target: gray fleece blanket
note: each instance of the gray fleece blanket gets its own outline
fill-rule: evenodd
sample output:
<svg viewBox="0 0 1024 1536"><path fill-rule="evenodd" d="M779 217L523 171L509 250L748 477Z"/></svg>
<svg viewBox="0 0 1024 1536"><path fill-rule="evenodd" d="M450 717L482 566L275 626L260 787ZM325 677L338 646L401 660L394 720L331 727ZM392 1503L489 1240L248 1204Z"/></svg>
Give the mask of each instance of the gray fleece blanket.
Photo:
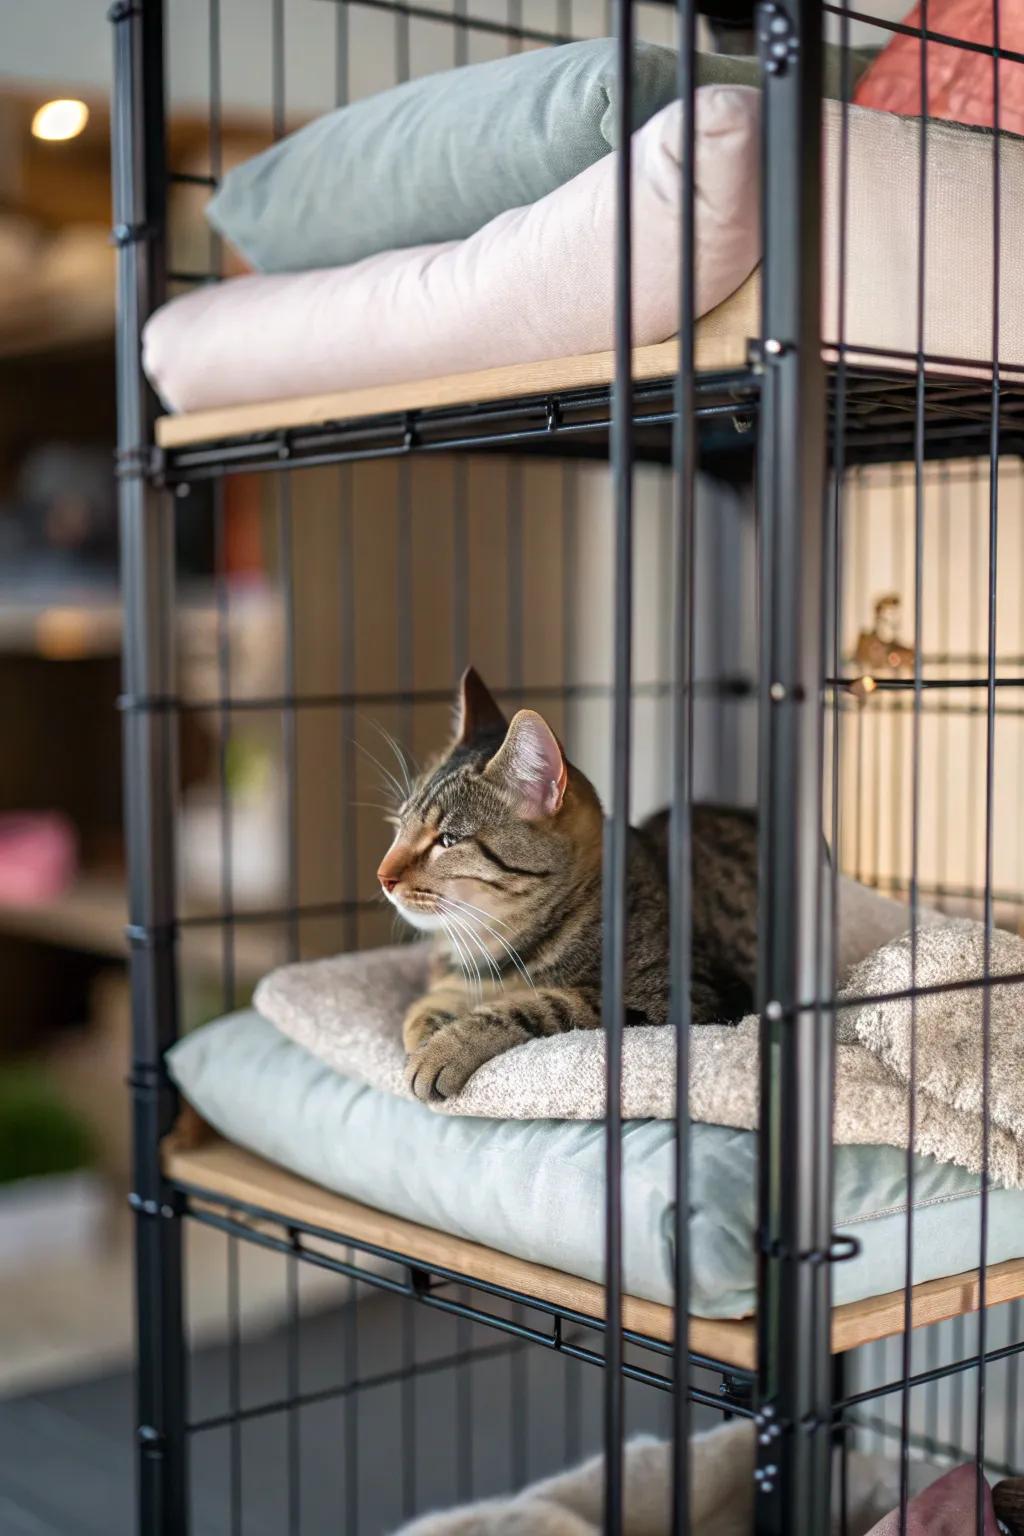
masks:
<svg viewBox="0 0 1024 1536"><path fill-rule="evenodd" d="M909 989L912 965L907 908L843 880L839 900L839 972L849 1004L836 1015L835 1139L839 1144L906 1145L908 1136L912 1009L906 997L883 1002L858 1001ZM985 935L981 924L925 914L916 937L915 986L927 989L913 1012L916 1056L915 1151L980 1172L982 1168L984 988L960 985L983 976ZM337 1072L402 1097L412 1097L405 1085L401 1022L405 1009L425 987L427 959L423 945L411 945L286 966L267 975L256 990L255 1005L266 1018ZM605 1099L605 1039L603 1031L579 1031L526 1043L483 1065L458 1095L432 1106L438 1113L514 1119L602 1119ZM991 1178L1009 1187L1024 1188L1024 987L1005 982L988 988L989 1108L988 1168ZM736 1026L700 1026L691 1030L689 1108L693 1120L743 1129L756 1129L758 1117L758 1020L751 1016ZM624 1032L622 1093L624 1118L672 1118L675 1114L675 1036L669 1027L632 1027ZM992 976L1024 974L1024 938L997 930L993 935L988 969Z"/></svg>

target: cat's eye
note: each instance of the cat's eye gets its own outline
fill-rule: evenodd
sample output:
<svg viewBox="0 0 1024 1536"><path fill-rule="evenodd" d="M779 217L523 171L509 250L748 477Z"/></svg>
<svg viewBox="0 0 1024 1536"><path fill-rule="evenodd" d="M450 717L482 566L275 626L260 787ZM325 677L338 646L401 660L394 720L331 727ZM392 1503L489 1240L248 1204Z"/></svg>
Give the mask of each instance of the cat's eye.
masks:
<svg viewBox="0 0 1024 1536"><path fill-rule="evenodd" d="M439 845L443 848L449 848L461 840L456 835L450 832L440 834L438 839Z"/></svg>

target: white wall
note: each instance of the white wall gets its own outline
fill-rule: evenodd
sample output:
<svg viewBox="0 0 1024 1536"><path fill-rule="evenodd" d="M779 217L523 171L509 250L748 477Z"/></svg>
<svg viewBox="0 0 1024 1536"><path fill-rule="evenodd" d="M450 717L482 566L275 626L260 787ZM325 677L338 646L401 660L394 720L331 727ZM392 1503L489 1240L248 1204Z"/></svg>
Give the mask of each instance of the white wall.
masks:
<svg viewBox="0 0 1024 1536"><path fill-rule="evenodd" d="M112 50L111 27L105 18L110 0L0 0L0 82L55 84L101 95L109 90ZM287 55L286 94L297 114L321 109L333 102L333 37L335 0L286 0ZM265 111L269 89L270 0L222 0L226 108ZM168 0L171 43L171 87L177 101L194 105L204 102L208 67L206 48L206 0ZM360 96L391 82L389 45L392 23L388 16L352 6L352 30L359 38L352 93ZM413 70L418 73L451 65L451 29L441 24L412 24ZM577 35L603 35L607 26L605 0L573 0L573 26ZM640 3L638 10L639 29L645 37L667 42L671 39L672 6ZM524 0L523 12L526 25L549 28L555 14L554 0ZM908 8L908 0L866 0L873 13L891 20L900 18ZM499 19L507 15L506 0L472 0L472 13ZM852 41L880 45L886 37L875 29L853 26ZM501 44L475 35L472 45L474 59L501 49ZM450 0L433 0L439 9L449 8Z"/></svg>

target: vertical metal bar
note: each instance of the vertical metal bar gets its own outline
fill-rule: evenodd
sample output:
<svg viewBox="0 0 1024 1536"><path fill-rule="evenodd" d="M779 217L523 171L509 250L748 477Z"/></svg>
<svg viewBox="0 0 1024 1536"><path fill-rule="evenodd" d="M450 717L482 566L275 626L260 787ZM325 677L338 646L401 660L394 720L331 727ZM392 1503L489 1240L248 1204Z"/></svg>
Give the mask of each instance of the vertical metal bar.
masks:
<svg viewBox="0 0 1024 1536"><path fill-rule="evenodd" d="M453 508L452 621L453 677L459 677L470 662L469 614L470 573L469 568L468 487L468 469L464 456L457 456L453 463Z"/></svg>
<svg viewBox="0 0 1024 1536"><path fill-rule="evenodd" d="M514 459L505 462L506 515L506 571L507 621L506 640L506 678L510 687L519 688L523 682L523 618L524 596L523 541L523 471L520 461Z"/></svg>
<svg viewBox="0 0 1024 1536"><path fill-rule="evenodd" d="M1011 1356L1007 1362L1007 1373L1004 1415L1005 1419L1005 1443L1003 1461L1008 1466L1019 1465L1018 1446L1018 1425L1021 1402L1020 1381L1020 1353ZM1021 1340L1024 1323L1024 1308L1019 1300L1014 1300L1009 1309L1009 1340L1015 1342Z"/></svg>
<svg viewBox="0 0 1024 1536"><path fill-rule="evenodd" d="M117 379L121 581L124 616L122 677L126 701L123 735L132 1015L133 1194L136 1213L136 1313L137 1529L141 1536L184 1536L188 1522L187 1463L184 1427L186 1411L186 1356L183 1327L181 1222L161 1170L160 1143L176 1113L176 1097L162 1060L177 1034L175 826L175 716L151 701L174 696L174 503L148 480L156 403L141 371L141 329L148 315L164 298L166 286L166 164L163 63L163 9L158 0L140 4L114 6L114 79L112 157L115 235L118 250Z"/></svg>
<svg viewBox="0 0 1024 1536"><path fill-rule="evenodd" d="M964 1373L957 1373L952 1380L952 1390L951 1419L953 1444L959 1449L967 1449L964 1445L965 1434L964 1415ZM962 1313L953 1320L952 1359L957 1360L963 1359L966 1339L965 1318Z"/></svg>
<svg viewBox="0 0 1024 1536"><path fill-rule="evenodd" d="M360 1524L359 1481L359 1420L358 1393L349 1390L344 1401L344 1437L345 1515L344 1536L358 1536ZM347 1383L352 1387L359 1379L359 1307L358 1282L352 1278L349 1283L351 1293L345 1305L345 1372ZM346 1256L350 1266L355 1262L354 1251L349 1249Z"/></svg>
<svg viewBox="0 0 1024 1536"><path fill-rule="evenodd" d="M623 1397L621 1143L622 1042L624 1013L631 748L633 523L632 314L632 234L631 163L633 16L632 0L617 0L618 142L616 181L614 376L611 433L611 464L615 517L614 552L614 642L610 818L605 826L602 1005L607 1061L606 1136L605 1285L606 1313L604 1394L605 1536L622 1536L624 1401Z"/></svg>
<svg viewBox="0 0 1024 1536"><path fill-rule="evenodd" d="M938 568L944 577L944 592L939 604L939 652L946 657L950 654L950 621L954 609L953 594L953 566L950 550L951 523L949 470L947 464L940 464L938 474L938 508L940 520L938 540ZM937 883L942 890L948 883L949 866L948 835L948 776L942 773L939 782L941 792L936 797L937 805L935 835L937 854ZM947 690L940 694L938 709L940 718L938 724L940 730L939 757L942 761L948 756L950 741L950 698Z"/></svg>
<svg viewBox="0 0 1024 1536"><path fill-rule="evenodd" d="M670 894L670 1018L676 1038L674 1298L674 1351L672 1536L685 1536L690 1528L689 1290L690 1286L689 1240L690 1199L689 1032L691 1023L692 917L693 688L696 590L695 569L695 485L697 442L695 423L694 351L695 292L694 271L695 202L695 12L692 0L678 0L678 93L682 105L680 158L681 198L679 293L679 349L673 453L674 527L674 573L669 890Z"/></svg>
<svg viewBox="0 0 1024 1536"><path fill-rule="evenodd" d="M287 1463L288 1525L289 1536L301 1536L301 1418L298 1400L300 1393L300 1328L297 1234L292 1231L288 1234L293 1247L286 1259L287 1291Z"/></svg>
<svg viewBox="0 0 1024 1536"><path fill-rule="evenodd" d="M467 0L454 0L453 7L453 14L456 19L453 25L454 66L458 68L468 63L468 28L462 24L462 19L467 15Z"/></svg>
<svg viewBox="0 0 1024 1536"><path fill-rule="evenodd" d="M278 558L283 616L283 687L282 732L286 826L287 910L288 956L290 961L298 960L300 949L299 891L297 722L294 702L296 689L295 634L295 601L292 547L291 484L287 470L276 473Z"/></svg>
<svg viewBox="0 0 1024 1536"><path fill-rule="evenodd" d="M842 674L843 577L845 560L846 444L847 418L846 303L849 179L850 25L845 0L839 33L841 121L840 125L836 335L840 348L836 368L832 473L832 515L829 533L830 541L831 669L834 679ZM832 998L838 993L837 958L839 951L839 879L842 841L841 790L843 694L840 689L831 695L831 753L829 933L829 961L826 973L822 968L822 981ZM849 1429L833 1416L834 1442L839 1460L839 1536L847 1536L849 1521ZM847 1364L844 1355L834 1356L831 1376L833 1400L843 1399ZM830 1141L833 1135L834 1075L830 1074L824 1119ZM823 1066L818 1058L819 1080Z"/></svg>
<svg viewBox="0 0 1024 1536"><path fill-rule="evenodd" d="M456 1494L459 1503L469 1502L473 1494L473 1367L470 1357L473 1341L473 1325L470 1319L459 1315L456 1326L456 1351L460 1359L455 1371L456 1415ZM468 1288L462 1287L461 1294L462 1303L467 1303L469 1298Z"/></svg>
<svg viewBox="0 0 1024 1536"><path fill-rule="evenodd" d="M939 1380L930 1381L926 1389L924 1438L926 1454L934 1458L939 1439ZM926 1353L925 1370L934 1370L939 1364L940 1325L936 1324L925 1329Z"/></svg>
<svg viewBox="0 0 1024 1536"><path fill-rule="evenodd" d="M395 83L405 83L410 78L410 18L406 12L400 11L395 13Z"/></svg>
<svg viewBox="0 0 1024 1536"><path fill-rule="evenodd" d="M240 1411L241 1401L240 1305L238 1238L231 1234L227 1239L228 1372L228 1406L231 1419L229 1438L229 1473L230 1529L231 1536L242 1536L242 1455Z"/></svg>
<svg viewBox="0 0 1024 1536"><path fill-rule="evenodd" d="M413 647L415 594L412 563L412 512L411 461L406 457L399 460L397 468L396 531L397 686L403 700L399 712L399 739L405 751L415 751L414 734L414 706L411 701L415 668Z"/></svg>
<svg viewBox="0 0 1024 1536"><path fill-rule="evenodd" d="M342 796L341 823L343 836L341 854L342 898L349 905L342 924L346 949L355 949L359 942L359 919L355 904L359 888L359 818L354 802L357 795L357 769L355 739L355 713L350 703L341 706L339 717ZM356 597L353 510L353 465L341 465L339 469L339 680L343 697L352 698L356 683Z"/></svg>
<svg viewBox="0 0 1024 1536"><path fill-rule="evenodd" d="M217 479L213 487L215 586L217 611L216 640L218 664L218 688L222 704L217 716L217 781L220 833L220 868L222 1007L226 1013L235 1007L235 927L233 905L233 810L231 800L228 769L231 733L231 666L230 609L223 479Z"/></svg>
<svg viewBox="0 0 1024 1536"><path fill-rule="evenodd" d="M341 0L334 6L335 22L335 105L339 107L347 105L349 98L350 39L349 30L349 6L346 0Z"/></svg>
<svg viewBox="0 0 1024 1536"><path fill-rule="evenodd" d="M923 625L924 537L924 473L926 376L925 365L927 185L928 83L927 58L928 0L922 0L919 63L921 111L919 141L917 286L914 460L914 677L912 731L910 914L910 1026L908 1087L908 1131L906 1161L906 1195L905 1264L901 1350L902 1385L900 1407L900 1536L907 1530L909 1495L913 1334L914 1194L916 1128L917 1006L916 1000L919 906L920 798Z"/></svg>
<svg viewBox="0 0 1024 1536"><path fill-rule="evenodd" d="M219 186L222 178L222 94L221 71L221 25L220 0L208 0L208 67L209 123L208 147L210 176L215 186ZM220 278L223 272L223 249L221 237L211 223L209 230L209 256L211 272Z"/></svg>
<svg viewBox="0 0 1024 1536"><path fill-rule="evenodd" d="M978 1359L976 1422L976 1500L975 1523L977 1536L984 1536L986 1520L984 1474L986 1436L987 1378L986 1355L988 1331L987 1265L989 1220L989 1145L991 1102L991 949L994 920L993 881L995 793L997 600L998 592L999 474L1001 391L1000 364L1001 238L1001 80L1000 57L1001 25L1000 0L992 0L993 43L993 240L991 357L993 371L989 447L989 519L984 886L984 938L982 1008L982 1104L981 1209L979 1251L979 1304L977 1337Z"/></svg>
<svg viewBox="0 0 1024 1536"><path fill-rule="evenodd" d="M831 578L832 628L831 675L838 680L843 670L842 629L845 540L847 387L848 380L845 340L849 170L850 25L847 3L843 0L839 39L841 115L839 157L839 198L837 238L837 293L836 336L839 346L836 374L832 469ZM832 694L831 789L831 881L830 902L832 954L838 955L838 883L841 864L841 820L842 708L843 694L841 690ZM834 974L829 978L830 992L835 993L838 978Z"/></svg>
<svg viewBox="0 0 1024 1536"><path fill-rule="evenodd" d="M272 0L271 37L272 97L272 130L274 141L280 140L285 135L285 33L284 0Z"/></svg>
<svg viewBox="0 0 1024 1536"><path fill-rule="evenodd" d="M582 1392L581 1371L583 1367L576 1361L565 1359L564 1437L565 1464L571 1466L578 1462L582 1453Z"/></svg>
<svg viewBox="0 0 1024 1536"><path fill-rule="evenodd" d="M403 1521L410 1521L416 1513L416 1461L417 1457L416 1386L415 1368L416 1362L416 1302L411 1296L402 1303L401 1349L402 1353L402 1376L400 1384L401 1462L401 1480Z"/></svg>
<svg viewBox="0 0 1024 1536"><path fill-rule="evenodd" d="M831 1145L829 1107L833 1059L832 1034L817 1005L821 995L823 838L821 823L825 385L820 339L821 114L821 10L815 0L792 0L786 5L760 5L757 22L766 66L762 174L764 227L761 462L758 490L761 542L760 827L761 997L760 1261L758 1326L760 1411L773 1417L782 1432L759 1452L757 1532L788 1534L795 1511L807 1531L825 1530L830 1518Z"/></svg>
<svg viewBox="0 0 1024 1536"><path fill-rule="evenodd" d="M512 1476L513 1488L518 1490L526 1486L528 1479L528 1355L526 1348L516 1348L510 1353L509 1360L511 1383L511 1420ZM518 1323L525 1322L523 1307L517 1305L513 1315Z"/></svg>
<svg viewBox="0 0 1024 1536"><path fill-rule="evenodd" d="M562 678L567 690L579 681L576 640L577 607L576 596L577 566L578 471L575 465L566 461L561 468L561 558L562 564L561 609ZM562 726L565 739L571 743L575 717L571 695L567 693L564 701Z"/></svg>

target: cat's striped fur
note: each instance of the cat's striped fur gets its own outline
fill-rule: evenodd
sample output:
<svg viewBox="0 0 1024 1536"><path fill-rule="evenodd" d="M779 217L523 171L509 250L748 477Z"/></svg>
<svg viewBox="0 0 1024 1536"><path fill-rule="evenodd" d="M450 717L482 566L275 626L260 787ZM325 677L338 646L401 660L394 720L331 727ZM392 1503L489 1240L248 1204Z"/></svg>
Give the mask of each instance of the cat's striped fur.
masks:
<svg viewBox="0 0 1024 1536"><path fill-rule="evenodd" d="M541 716L524 709L509 724L472 668L461 681L457 736L447 752L419 778L397 813L397 834L377 873L385 892L412 925L437 932L431 989L408 1012L403 1026L410 1084L421 1099L450 1097L488 1059L536 1036L601 1025L603 812L596 793L583 773L568 762ZM698 1024L739 1018L752 1007L756 954L756 825L751 814L698 806L693 814L693 1018ZM663 1024L668 1010L667 812L629 833L625 1007L629 1024Z"/></svg>

